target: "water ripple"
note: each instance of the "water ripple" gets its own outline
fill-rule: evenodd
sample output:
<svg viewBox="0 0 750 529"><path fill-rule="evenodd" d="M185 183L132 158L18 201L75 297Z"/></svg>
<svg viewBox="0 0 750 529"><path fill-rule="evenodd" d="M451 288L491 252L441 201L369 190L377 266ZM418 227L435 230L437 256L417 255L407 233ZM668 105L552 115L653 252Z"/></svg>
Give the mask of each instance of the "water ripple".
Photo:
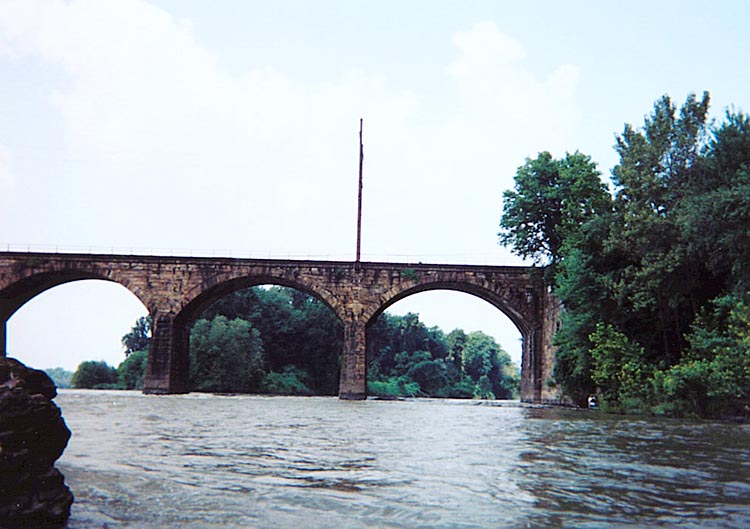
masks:
<svg viewBox="0 0 750 529"><path fill-rule="evenodd" d="M57 400L74 435L59 465L77 496L69 529L134 528L234 529L239 528L456 528L745 527L750 526L750 428L739 425L609 417L584 412L481 405L464 401L371 401L352 403L330 398L215 397L203 395L151 397L132 392L110 393L63 391Z"/></svg>

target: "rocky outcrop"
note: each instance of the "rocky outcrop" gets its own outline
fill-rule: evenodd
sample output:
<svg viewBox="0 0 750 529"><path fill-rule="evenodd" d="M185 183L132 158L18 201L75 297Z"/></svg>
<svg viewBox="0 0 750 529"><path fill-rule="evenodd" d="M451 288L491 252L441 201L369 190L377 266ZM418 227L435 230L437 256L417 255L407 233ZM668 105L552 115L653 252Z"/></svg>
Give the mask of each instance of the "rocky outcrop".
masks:
<svg viewBox="0 0 750 529"><path fill-rule="evenodd" d="M11 358L0 358L0 529L52 528L63 527L68 519L74 496L64 482L64 477L54 466L55 461L61 456L71 435L61 415L60 409L51 401L57 394L54 382L42 371L32 369Z"/></svg>

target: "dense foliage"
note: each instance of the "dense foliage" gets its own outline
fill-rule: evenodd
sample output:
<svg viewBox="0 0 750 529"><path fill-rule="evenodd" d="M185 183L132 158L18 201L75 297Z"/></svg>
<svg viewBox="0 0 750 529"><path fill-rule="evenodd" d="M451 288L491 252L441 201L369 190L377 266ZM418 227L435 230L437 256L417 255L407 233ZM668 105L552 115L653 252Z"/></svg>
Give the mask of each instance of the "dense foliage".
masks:
<svg viewBox="0 0 750 529"><path fill-rule="evenodd" d="M248 321L238 318L231 320L222 315L217 315L211 320L201 319L193 327L190 338L190 387L196 391L223 392L258 392L263 374L263 348L259 333Z"/></svg>
<svg viewBox="0 0 750 529"><path fill-rule="evenodd" d="M447 335L437 327L427 328L414 313L396 317L385 313L368 330L368 393L381 396L427 396L461 398L509 399L518 396L520 378L518 369L494 339L481 332L466 334L460 328Z"/></svg>
<svg viewBox="0 0 750 529"><path fill-rule="evenodd" d="M116 369L110 366L103 361L83 361L77 368L72 377L71 384L73 388L96 389L104 389L117 387L117 378L118 374Z"/></svg>
<svg viewBox="0 0 750 529"><path fill-rule="evenodd" d="M117 368L118 377L117 378L119 386L125 389L142 389L147 359L147 350L132 351L121 364Z"/></svg>
<svg viewBox="0 0 750 529"><path fill-rule="evenodd" d="M523 236L545 241L548 232L558 234L560 239L548 254L554 266L554 290L565 306L563 325L556 337L558 351L554 382L570 397L582 404L589 393L598 392L606 407L614 410L641 411L700 416L734 413L750 405L750 384L747 305L750 263L750 119L742 113L728 112L723 121L713 124L708 121L709 97L706 92L700 99L691 94L678 110L667 95L658 100L640 128L626 125L615 146L621 160L611 173L615 192L603 201L596 185L576 189L571 183L532 174L533 185L523 184L543 195L553 193L548 187L567 186L571 189L555 191L581 204L596 202L597 206L571 224L561 220L533 227L531 232L501 233L501 241L512 245L520 255L532 255L517 238ZM520 195L506 194L501 227L519 217L516 210L531 207ZM559 219L559 205L536 204L550 211L533 211L537 217ZM528 163L517 173L517 184L529 180ZM591 178L590 166L577 169L587 181ZM553 164L545 154L542 161Z"/></svg>
<svg viewBox="0 0 750 529"><path fill-rule="evenodd" d="M193 327L191 334L191 384L194 389L210 391L242 391L288 394L336 395L338 391L339 373L339 356L343 348L343 326L334 313L319 300L301 291L281 287L261 288L257 287L234 292L219 300L207 309ZM216 358L220 358L225 370L242 365L248 372L245 378L249 383L239 384L232 390L225 383L216 389L219 377Z"/></svg>
<svg viewBox="0 0 750 529"><path fill-rule="evenodd" d="M499 237L502 244L510 245L517 254L525 258L533 258L536 263L554 264L560 259L563 243L574 235L581 224L596 215L607 211L610 201L607 189L601 180L596 164L589 157L578 152L566 155L563 159L555 160L549 152L541 152L536 159L527 159L525 164L519 168L515 180L515 189L504 191L504 209L500 224L501 230Z"/></svg>
<svg viewBox="0 0 750 529"><path fill-rule="evenodd" d="M235 292L219 300L205 310L193 325L190 336L190 387L192 391L284 394L295 395L336 395L338 391L341 352L343 348L343 326L334 313L321 302L303 292L283 287L256 287ZM468 334L458 328L447 335L437 327L427 328L414 313L399 317L383 313L368 329L368 393L380 396L428 396L466 398L511 398L518 395L520 377L518 369L494 339L480 332ZM141 389L147 360L147 350L133 350L135 346L148 347L152 322L146 317L138 320L130 333L123 337L127 357L113 373L84 387L121 387L127 389ZM88 371L90 362L78 367Z"/></svg>
<svg viewBox="0 0 750 529"><path fill-rule="evenodd" d="M226 296L207 309L193 327L191 334L191 387L198 391L228 391L306 395L335 395L338 391L340 354L343 347L343 326L333 312L313 297L293 289L273 287L245 289ZM425 396L511 398L518 390L518 374L509 357L490 337L476 332L464 338L460 349L438 328L429 329L413 314L395 317L384 313L368 330L368 390L371 395L392 396ZM452 343L455 349L449 358Z"/></svg>

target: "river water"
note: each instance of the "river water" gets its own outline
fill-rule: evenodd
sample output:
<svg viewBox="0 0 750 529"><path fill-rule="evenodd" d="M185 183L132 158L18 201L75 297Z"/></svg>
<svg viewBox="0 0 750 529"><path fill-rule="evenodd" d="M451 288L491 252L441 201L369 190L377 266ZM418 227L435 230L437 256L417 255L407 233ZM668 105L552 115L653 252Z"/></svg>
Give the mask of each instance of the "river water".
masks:
<svg viewBox="0 0 750 529"><path fill-rule="evenodd" d="M186 395L156 397L133 392L63 390L56 400L74 436L58 464L76 497L69 529L160 528L232 529L253 528L577 528L622 527L750 528L750 425L612 417L595 412L521 407L516 403L429 400L344 402L335 398Z"/></svg>

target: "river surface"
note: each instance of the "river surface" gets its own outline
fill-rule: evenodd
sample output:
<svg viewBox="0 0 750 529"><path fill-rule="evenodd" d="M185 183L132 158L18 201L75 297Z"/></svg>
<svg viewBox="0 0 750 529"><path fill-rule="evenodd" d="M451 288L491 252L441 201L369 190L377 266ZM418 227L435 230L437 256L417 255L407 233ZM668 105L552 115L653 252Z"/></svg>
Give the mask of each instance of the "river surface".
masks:
<svg viewBox="0 0 750 529"><path fill-rule="evenodd" d="M201 529L286 528L580 528L621 527L750 528L750 425L605 416L596 412L521 407L516 403L426 400L350 402L333 398L187 395L158 397L132 392L63 390L56 400L74 436L58 464L76 498L68 528Z"/></svg>

